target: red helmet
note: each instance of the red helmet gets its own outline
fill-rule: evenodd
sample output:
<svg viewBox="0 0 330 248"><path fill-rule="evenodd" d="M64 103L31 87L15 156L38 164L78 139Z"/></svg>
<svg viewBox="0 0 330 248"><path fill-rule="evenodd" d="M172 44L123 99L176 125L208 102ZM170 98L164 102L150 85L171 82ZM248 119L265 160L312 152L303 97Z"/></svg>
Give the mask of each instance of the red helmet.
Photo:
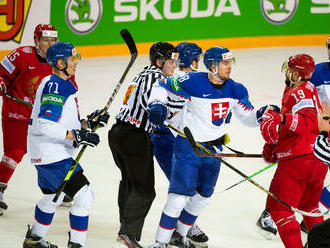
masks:
<svg viewBox="0 0 330 248"><path fill-rule="evenodd" d="M315 63L312 57L306 54L297 54L299 55L291 56L289 59L288 66L291 70L296 71L298 72L301 79L305 79L306 80L310 79L315 67Z"/></svg>
<svg viewBox="0 0 330 248"><path fill-rule="evenodd" d="M35 29L34 32L34 37L35 41L37 38L39 39L43 37L52 37L57 39L57 32L54 26L50 24L38 24Z"/></svg>

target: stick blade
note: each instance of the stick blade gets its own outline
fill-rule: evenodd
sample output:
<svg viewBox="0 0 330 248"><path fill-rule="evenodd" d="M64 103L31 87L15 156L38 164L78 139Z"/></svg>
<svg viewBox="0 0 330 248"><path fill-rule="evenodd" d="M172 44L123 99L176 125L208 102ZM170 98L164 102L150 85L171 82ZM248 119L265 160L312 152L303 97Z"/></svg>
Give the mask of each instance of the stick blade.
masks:
<svg viewBox="0 0 330 248"><path fill-rule="evenodd" d="M126 29L122 29L120 32L121 37L123 38L129 49L131 54L135 56L137 56L137 50L135 42L132 36L128 30Z"/></svg>

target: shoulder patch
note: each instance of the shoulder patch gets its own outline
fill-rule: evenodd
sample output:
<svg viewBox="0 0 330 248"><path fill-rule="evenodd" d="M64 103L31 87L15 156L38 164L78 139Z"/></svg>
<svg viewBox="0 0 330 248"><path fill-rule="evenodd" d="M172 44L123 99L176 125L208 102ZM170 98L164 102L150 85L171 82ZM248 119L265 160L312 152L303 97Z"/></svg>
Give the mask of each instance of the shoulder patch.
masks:
<svg viewBox="0 0 330 248"><path fill-rule="evenodd" d="M46 94L42 96L41 104L54 104L58 105L63 106L64 102L64 98L63 96L55 95L57 94L53 94L49 93L51 94Z"/></svg>
<svg viewBox="0 0 330 248"><path fill-rule="evenodd" d="M27 53L32 53L32 51L31 47L23 47L22 50L22 52Z"/></svg>
<svg viewBox="0 0 330 248"><path fill-rule="evenodd" d="M314 85L310 82L309 81L307 82L305 87L308 89L309 89L312 93L314 89Z"/></svg>
<svg viewBox="0 0 330 248"><path fill-rule="evenodd" d="M179 78L173 78L175 77L171 78L171 88L174 89L172 90L176 92L181 90L182 89L181 86Z"/></svg>

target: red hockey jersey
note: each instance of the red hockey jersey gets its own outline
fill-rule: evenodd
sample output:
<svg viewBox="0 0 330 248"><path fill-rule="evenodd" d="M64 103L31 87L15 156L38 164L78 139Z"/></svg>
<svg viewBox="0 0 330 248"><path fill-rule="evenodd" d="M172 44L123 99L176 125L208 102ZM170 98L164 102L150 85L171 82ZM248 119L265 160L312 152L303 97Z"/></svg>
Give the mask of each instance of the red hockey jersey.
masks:
<svg viewBox="0 0 330 248"><path fill-rule="evenodd" d="M16 49L2 59L0 66L0 76L4 79L7 89L8 94L12 95L32 104L34 100L37 88L42 78L50 74L52 69L45 59L38 56L34 47L32 46L24 46ZM3 98L2 116L13 119L17 119L28 122L31 114L32 109L31 107L17 102L6 97Z"/></svg>
<svg viewBox="0 0 330 248"><path fill-rule="evenodd" d="M282 100L282 104L281 113L285 119L284 124L281 124L279 128L279 138L275 148L276 153L279 160L282 160L307 154L313 154L313 147L315 139L319 132L318 127L317 112L320 107L320 105L316 89L313 84L309 82L306 82L293 89L288 87L285 88Z"/></svg>
<svg viewBox="0 0 330 248"><path fill-rule="evenodd" d="M31 46L23 46L14 50L1 61L0 66L0 76L4 79L7 89L8 94L19 98L29 103L33 104L35 96L35 94L40 83L43 78L51 74L52 70L51 66L47 63L46 59L39 56L36 52L35 47ZM16 119L28 122L33 108L3 96L2 117L5 118ZM78 88L73 75L69 78L73 83Z"/></svg>

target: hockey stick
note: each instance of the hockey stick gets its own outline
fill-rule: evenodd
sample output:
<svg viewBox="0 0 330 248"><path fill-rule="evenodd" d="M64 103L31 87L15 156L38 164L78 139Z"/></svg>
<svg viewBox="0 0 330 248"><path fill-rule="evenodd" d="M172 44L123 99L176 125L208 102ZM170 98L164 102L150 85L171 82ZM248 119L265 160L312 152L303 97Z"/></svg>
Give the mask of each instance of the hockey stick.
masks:
<svg viewBox="0 0 330 248"><path fill-rule="evenodd" d="M99 116L97 116L92 120L97 120L98 117L106 112L109 108L111 103L112 103L115 96L118 92L128 73L136 59L138 54L135 42L128 30L124 29L119 33L124 40L126 44L130 51L131 57L129 62L124 72L116 86L113 92L109 98L105 106L102 110ZM83 145L83 146L79 152L73 164L66 175L62 184L57 190L55 195L52 202L56 202L63 191L65 187L72 175L81 158L87 147L87 145ZM99 125L96 125L92 131L93 132L94 132L98 129Z"/></svg>
<svg viewBox="0 0 330 248"><path fill-rule="evenodd" d="M248 179L245 178L227 188L221 191L214 193L215 194L221 194L230 189L231 189L236 186L248 180ZM256 172L248 177L249 178L251 178L272 167L278 163L276 162L274 163L273 163Z"/></svg>
<svg viewBox="0 0 330 248"><path fill-rule="evenodd" d="M200 148L206 152L207 153L204 153L199 150L198 151L202 155L198 155L198 156L209 157L244 157L259 158L263 156L260 154L246 154L241 152L237 153L212 153L208 152L207 148L206 148L199 143L197 142L196 144L198 148ZM178 133L181 136L185 138L186 138L186 135L178 129L172 125L165 121L164 124L166 126Z"/></svg>
<svg viewBox="0 0 330 248"><path fill-rule="evenodd" d="M17 97L11 95L6 92L1 92L2 95L10 99L23 104L28 106L30 107L34 106L32 104L21 99Z"/></svg>
<svg viewBox="0 0 330 248"><path fill-rule="evenodd" d="M271 197L284 205L294 212L296 212L306 216L315 217L319 217L325 215L321 213L313 213L300 210L291 206L285 202L280 199L272 193L264 188L256 182L227 162L220 157L214 157L217 159L227 166L228 167L243 177L257 187L263 191ZM212 152L203 146L202 147L204 148L202 148L197 145L198 143L194 140L193 136L188 127L184 127L184 133L194 151L198 157L200 153L199 148L203 149L205 152L210 153L211 155Z"/></svg>

